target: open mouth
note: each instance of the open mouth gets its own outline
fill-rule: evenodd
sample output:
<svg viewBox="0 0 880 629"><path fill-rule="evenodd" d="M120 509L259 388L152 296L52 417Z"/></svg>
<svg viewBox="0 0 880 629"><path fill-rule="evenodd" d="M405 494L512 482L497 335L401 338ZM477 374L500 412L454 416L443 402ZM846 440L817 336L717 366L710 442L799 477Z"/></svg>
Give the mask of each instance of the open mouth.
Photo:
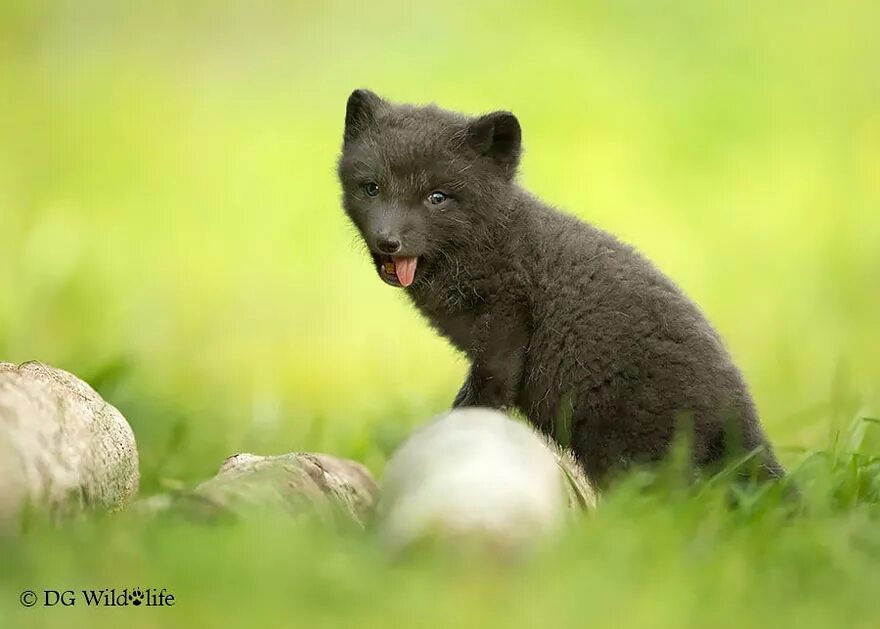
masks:
<svg viewBox="0 0 880 629"><path fill-rule="evenodd" d="M374 253L373 257L377 267L377 270L382 280L393 286L402 287L408 287L413 283L416 271L418 261L418 257L412 256L392 256Z"/></svg>

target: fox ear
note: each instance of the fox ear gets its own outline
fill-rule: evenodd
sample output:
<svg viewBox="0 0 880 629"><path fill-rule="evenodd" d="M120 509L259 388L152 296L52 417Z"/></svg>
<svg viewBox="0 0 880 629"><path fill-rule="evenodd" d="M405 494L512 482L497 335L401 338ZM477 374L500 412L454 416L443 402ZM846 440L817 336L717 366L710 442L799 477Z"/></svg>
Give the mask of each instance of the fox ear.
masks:
<svg viewBox="0 0 880 629"><path fill-rule="evenodd" d="M498 111L479 117L468 126L470 144L479 154L490 158L502 168L509 178L512 178L519 163L521 152L521 128L517 119L512 113L504 111Z"/></svg>
<svg viewBox="0 0 880 629"><path fill-rule="evenodd" d="M365 89L357 89L349 96L346 107L344 141L348 143L354 139L368 126L375 120L375 113L384 101L374 93Z"/></svg>

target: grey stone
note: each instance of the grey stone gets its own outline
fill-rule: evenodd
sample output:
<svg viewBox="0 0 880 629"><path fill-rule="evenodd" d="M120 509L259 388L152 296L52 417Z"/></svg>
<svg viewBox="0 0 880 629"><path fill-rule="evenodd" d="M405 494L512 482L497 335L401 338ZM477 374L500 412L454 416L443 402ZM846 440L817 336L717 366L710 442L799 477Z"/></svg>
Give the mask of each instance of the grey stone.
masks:
<svg viewBox="0 0 880 629"><path fill-rule="evenodd" d="M26 508L45 510L55 518L91 508L119 509L137 494L139 482L138 454L133 432L124 417L87 384L69 373L37 362L25 363L19 366L0 362L0 527L13 526Z"/></svg>

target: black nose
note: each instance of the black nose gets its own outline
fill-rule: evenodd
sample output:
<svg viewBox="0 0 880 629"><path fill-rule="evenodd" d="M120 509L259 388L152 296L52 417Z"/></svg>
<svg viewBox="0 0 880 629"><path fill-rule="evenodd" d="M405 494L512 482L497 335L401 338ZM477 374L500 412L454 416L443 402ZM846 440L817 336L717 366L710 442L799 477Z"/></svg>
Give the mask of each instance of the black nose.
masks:
<svg viewBox="0 0 880 629"><path fill-rule="evenodd" d="M377 240L377 246L380 251L385 254L393 254L398 252L401 248L401 244L399 241L392 238L384 237L379 237Z"/></svg>

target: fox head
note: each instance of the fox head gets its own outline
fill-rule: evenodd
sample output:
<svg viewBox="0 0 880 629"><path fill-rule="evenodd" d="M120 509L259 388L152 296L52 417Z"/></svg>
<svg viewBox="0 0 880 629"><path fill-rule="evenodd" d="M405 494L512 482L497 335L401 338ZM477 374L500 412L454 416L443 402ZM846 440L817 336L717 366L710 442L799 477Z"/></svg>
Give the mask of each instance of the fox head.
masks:
<svg viewBox="0 0 880 629"><path fill-rule="evenodd" d="M344 209L366 243L381 278L390 285L408 287L426 273L451 248L462 247L491 230L499 202L510 195L521 154L521 128L514 114L501 111L473 118L429 106L422 107L392 104L367 90L355 90L347 100L343 146L337 169L342 187Z"/></svg>

